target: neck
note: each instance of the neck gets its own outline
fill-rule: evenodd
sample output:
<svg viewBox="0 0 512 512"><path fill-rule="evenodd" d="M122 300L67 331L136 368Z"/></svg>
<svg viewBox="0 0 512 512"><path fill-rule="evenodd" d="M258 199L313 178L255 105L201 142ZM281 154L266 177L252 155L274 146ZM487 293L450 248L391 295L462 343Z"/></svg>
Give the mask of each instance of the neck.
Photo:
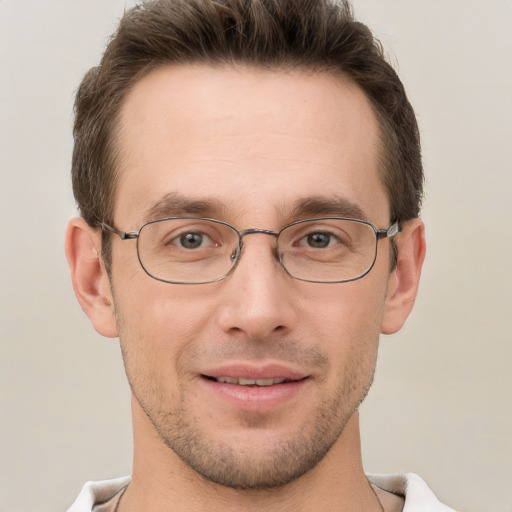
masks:
<svg viewBox="0 0 512 512"><path fill-rule="evenodd" d="M377 497L367 480L362 467L360 445L359 420L357 412L352 416L341 435L326 455L316 466L294 481L276 488L256 490L242 490L226 487L207 480L192 469L161 441L145 414L134 403L134 461L132 479L123 497L118 512L131 512L143 510L147 512L182 510L231 512L243 510L249 512L264 510L274 512L289 510L300 511L334 510L379 512L383 510Z"/></svg>

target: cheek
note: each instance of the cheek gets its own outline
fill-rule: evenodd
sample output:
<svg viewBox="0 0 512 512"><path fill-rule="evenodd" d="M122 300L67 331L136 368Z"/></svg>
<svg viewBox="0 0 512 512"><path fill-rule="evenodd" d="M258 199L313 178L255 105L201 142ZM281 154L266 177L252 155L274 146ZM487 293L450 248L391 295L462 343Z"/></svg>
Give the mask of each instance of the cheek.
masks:
<svg viewBox="0 0 512 512"><path fill-rule="evenodd" d="M113 292L117 325L125 362L128 371L157 375L164 375L164 380L172 380L173 375L181 375L184 371L187 356L194 348L202 337L208 323L211 309L205 304L197 287L194 288L160 282L140 273L130 279L121 280L114 278Z"/></svg>
<svg viewBox="0 0 512 512"><path fill-rule="evenodd" d="M310 318L312 322L321 328L331 330L333 335L337 333L341 338L349 337L371 331L379 326L384 312L387 289L387 280L372 278L370 273L362 279L352 282L328 285L313 285L302 297L300 304L304 318Z"/></svg>
<svg viewBox="0 0 512 512"><path fill-rule="evenodd" d="M113 265L113 269L120 269L113 274L114 294L116 305L116 316L121 327L150 338L151 343L169 343L174 339L187 341L187 336L193 336L196 330L200 329L205 315L208 309L203 307L201 291L198 286L177 285L159 281L146 274L138 261L135 246L133 252L126 251L118 256L118 260Z"/></svg>
<svg viewBox="0 0 512 512"><path fill-rule="evenodd" d="M336 383L342 381L344 386L359 386L371 381L377 357L381 323L384 311L386 286L371 279L361 280L332 286L326 290L313 289L303 305L303 318L309 318L309 325L305 322L303 327L307 330L328 353L328 357L333 363Z"/></svg>

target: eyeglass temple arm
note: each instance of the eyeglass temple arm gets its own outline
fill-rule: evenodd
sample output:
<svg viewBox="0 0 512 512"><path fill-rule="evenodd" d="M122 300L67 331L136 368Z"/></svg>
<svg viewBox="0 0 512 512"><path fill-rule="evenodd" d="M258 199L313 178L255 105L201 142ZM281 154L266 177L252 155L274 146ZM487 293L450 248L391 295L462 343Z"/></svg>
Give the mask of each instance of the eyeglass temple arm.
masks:
<svg viewBox="0 0 512 512"><path fill-rule="evenodd" d="M107 231L114 234L118 235L122 240L133 239L134 239L138 238L139 234L136 232L130 232L120 231L107 224L101 221L100 226L103 231Z"/></svg>
<svg viewBox="0 0 512 512"><path fill-rule="evenodd" d="M380 230L377 230L376 234L378 239L389 237L390 238L396 235L402 231L402 228L398 221L394 223L389 228Z"/></svg>

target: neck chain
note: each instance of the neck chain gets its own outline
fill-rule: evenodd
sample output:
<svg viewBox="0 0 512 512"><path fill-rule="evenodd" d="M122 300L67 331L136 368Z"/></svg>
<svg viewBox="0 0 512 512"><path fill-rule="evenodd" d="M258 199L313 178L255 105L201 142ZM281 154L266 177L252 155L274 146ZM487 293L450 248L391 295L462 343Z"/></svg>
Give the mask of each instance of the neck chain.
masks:
<svg viewBox="0 0 512 512"><path fill-rule="evenodd" d="M115 507L113 511L114 512L118 512L121 501L128 487L128 483L125 487L123 487L121 491Z"/></svg>
<svg viewBox="0 0 512 512"><path fill-rule="evenodd" d="M380 512L385 512L384 508L381 502L373 485L369 482L370 487L378 503L380 508ZM113 512L117 512L117 510Z"/></svg>

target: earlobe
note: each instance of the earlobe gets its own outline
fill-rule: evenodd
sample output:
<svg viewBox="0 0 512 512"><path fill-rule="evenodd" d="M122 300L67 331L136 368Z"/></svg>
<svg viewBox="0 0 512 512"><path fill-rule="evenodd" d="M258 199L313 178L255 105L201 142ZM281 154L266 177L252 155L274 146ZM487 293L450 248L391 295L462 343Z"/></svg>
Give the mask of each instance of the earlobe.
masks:
<svg viewBox="0 0 512 512"><path fill-rule="evenodd" d="M412 309L416 298L426 248L424 226L423 222L419 219L413 219L404 224L402 233L397 237L398 259L397 266L390 276L385 308L381 329L382 334L392 334L401 329Z"/></svg>
<svg viewBox="0 0 512 512"><path fill-rule="evenodd" d="M118 337L113 304L111 295L109 279L101 258L101 235L92 228L81 218L74 218L67 225L65 240L65 251L71 275L73 287L77 298L83 310L89 318L97 332L107 337Z"/></svg>

